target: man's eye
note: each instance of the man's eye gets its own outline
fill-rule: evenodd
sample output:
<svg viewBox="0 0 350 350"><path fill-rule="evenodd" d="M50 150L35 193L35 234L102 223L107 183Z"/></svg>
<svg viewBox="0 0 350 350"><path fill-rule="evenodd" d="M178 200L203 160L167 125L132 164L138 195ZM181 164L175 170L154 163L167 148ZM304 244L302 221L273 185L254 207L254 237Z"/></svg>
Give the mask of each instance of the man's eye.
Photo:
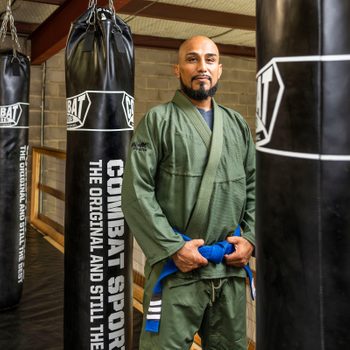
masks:
<svg viewBox="0 0 350 350"><path fill-rule="evenodd" d="M196 58L192 57L191 57L186 60L189 62L195 62L196 60Z"/></svg>

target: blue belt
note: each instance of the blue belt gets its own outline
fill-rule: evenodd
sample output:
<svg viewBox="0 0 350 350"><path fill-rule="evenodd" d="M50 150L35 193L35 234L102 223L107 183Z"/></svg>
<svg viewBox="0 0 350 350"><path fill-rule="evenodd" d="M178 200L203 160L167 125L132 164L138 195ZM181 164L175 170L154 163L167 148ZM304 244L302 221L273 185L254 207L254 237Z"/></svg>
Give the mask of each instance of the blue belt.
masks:
<svg viewBox="0 0 350 350"><path fill-rule="evenodd" d="M162 303L162 290L163 280L168 276L179 271L173 260L174 259L169 259L164 266L153 289L153 293L150 302L146 317L146 325L145 330L154 333L158 333L159 331ZM222 262L226 254L230 254L235 251L234 245L226 241L221 241L210 246L206 245L199 247L198 250L202 256L213 263L218 264ZM251 296L254 301L255 298L255 290L253 274L248 264L243 267L249 280ZM238 225L232 236L241 236L240 227ZM190 241L191 238L174 230L176 232L181 235L185 241Z"/></svg>

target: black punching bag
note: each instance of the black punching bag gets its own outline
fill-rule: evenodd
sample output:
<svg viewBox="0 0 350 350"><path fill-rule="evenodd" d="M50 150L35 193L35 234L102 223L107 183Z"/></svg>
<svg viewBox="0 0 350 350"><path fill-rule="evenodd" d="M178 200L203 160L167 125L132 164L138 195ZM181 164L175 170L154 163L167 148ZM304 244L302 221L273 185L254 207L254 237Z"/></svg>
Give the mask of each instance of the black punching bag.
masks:
<svg viewBox="0 0 350 350"><path fill-rule="evenodd" d="M0 183L0 310L12 307L18 304L21 296L24 277L26 221L27 207L27 168L28 146L28 128L30 60L24 55L11 49L0 51Z"/></svg>
<svg viewBox="0 0 350 350"><path fill-rule="evenodd" d="M66 350L121 349L130 350L132 346L132 241L121 210L121 194L123 173L128 144L133 131L134 83L134 52L131 34L128 26L116 16L111 2L109 8L99 8L93 5L72 25L66 48L67 135L66 191L65 224L65 280L64 345Z"/></svg>
<svg viewBox="0 0 350 350"><path fill-rule="evenodd" d="M257 58L258 62L257 117L257 284L257 350L332 350L349 348L350 340L349 326L350 322L350 139L350 33L349 28L350 2L341 0L294 0L290 1L270 0L257 0Z"/></svg>

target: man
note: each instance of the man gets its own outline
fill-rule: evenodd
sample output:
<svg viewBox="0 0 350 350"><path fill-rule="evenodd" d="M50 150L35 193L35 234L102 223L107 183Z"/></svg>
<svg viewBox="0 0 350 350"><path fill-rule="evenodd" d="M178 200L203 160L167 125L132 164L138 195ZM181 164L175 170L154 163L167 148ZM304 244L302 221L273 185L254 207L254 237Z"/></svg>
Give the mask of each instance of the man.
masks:
<svg viewBox="0 0 350 350"><path fill-rule="evenodd" d="M175 73L180 80L181 90L177 91L173 101L151 109L140 123L134 134L124 176L122 206L127 222L146 256L145 277L144 314L148 310L153 289L165 263L172 258L179 271L165 278L162 284L162 301L159 333L150 333L143 328L140 343L140 350L166 350L189 349L196 331L201 335L203 350L246 350L245 283L245 273L242 267L247 264L254 248L255 166L255 149L248 126L242 117L235 111L217 105L213 98L222 72L218 49L214 42L207 37L197 36L185 41L180 47ZM212 245L225 239L234 245L236 251L225 255L223 262L218 264L209 261L197 250L204 245ZM242 230L241 237L233 237L232 233L239 224ZM180 233L184 233L193 240L185 241Z"/></svg>

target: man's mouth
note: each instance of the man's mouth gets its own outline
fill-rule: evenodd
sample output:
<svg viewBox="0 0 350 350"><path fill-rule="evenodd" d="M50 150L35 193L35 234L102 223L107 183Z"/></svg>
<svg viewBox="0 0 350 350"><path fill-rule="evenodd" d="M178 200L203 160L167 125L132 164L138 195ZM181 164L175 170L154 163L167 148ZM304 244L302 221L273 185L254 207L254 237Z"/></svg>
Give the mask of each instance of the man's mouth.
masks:
<svg viewBox="0 0 350 350"><path fill-rule="evenodd" d="M192 76L192 81L196 80L200 81L204 81L209 80L211 83L211 78L210 76L202 75L198 75L193 77Z"/></svg>

